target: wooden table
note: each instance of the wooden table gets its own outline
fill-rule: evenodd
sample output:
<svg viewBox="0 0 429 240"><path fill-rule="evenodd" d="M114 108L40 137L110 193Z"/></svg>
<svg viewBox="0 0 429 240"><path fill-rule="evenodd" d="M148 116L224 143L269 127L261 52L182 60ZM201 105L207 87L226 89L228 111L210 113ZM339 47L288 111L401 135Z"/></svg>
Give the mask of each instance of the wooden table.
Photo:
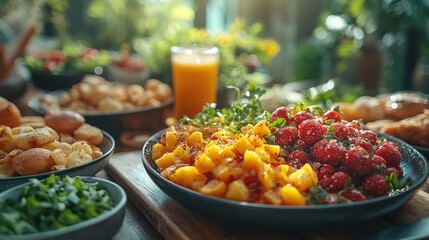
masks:
<svg viewBox="0 0 429 240"><path fill-rule="evenodd" d="M292 233L284 231L275 231L261 228L257 229L244 226L229 226L223 223L207 218L180 205L161 191L150 178L144 168L140 156L140 150L113 154L105 170L109 177L124 188L130 202L127 207L126 219L119 233L115 238L123 240L130 239L203 239L207 240L212 239L336 239L351 239L396 225L405 224L429 215L429 179L409 202L397 210L385 216L351 226L343 227L339 229L334 226L328 229L314 231L310 229L304 233Z"/></svg>

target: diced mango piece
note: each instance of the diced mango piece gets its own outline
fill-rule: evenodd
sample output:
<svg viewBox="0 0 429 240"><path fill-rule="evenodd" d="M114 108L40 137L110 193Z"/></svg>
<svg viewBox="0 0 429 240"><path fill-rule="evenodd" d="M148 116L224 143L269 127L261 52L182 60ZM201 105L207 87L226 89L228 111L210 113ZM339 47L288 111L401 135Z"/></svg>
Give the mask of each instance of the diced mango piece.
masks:
<svg viewBox="0 0 429 240"><path fill-rule="evenodd" d="M175 162L174 163L175 158L173 153L167 153L162 156L163 157L158 158L155 162L161 170L163 170L170 166L174 164Z"/></svg>
<svg viewBox="0 0 429 240"><path fill-rule="evenodd" d="M163 145L159 143L157 143L152 146L152 157L155 161L156 160L162 156L166 151L166 147Z"/></svg>
<svg viewBox="0 0 429 240"><path fill-rule="evenodd" d="M200 189L200 192L207 195L222 197L225 195L227 189L227 185L224 182L217 179L214 179L210 181Z"/></svg>
<svg viewBox="0 0 429 240"><path fill-rule="evenodd" d="M174 150L177 146L178 142L178 133L174 131L167 131L166 134L166 150L170 152Z"/></svg>
<svg viewBox="0 0 429 240"><path fill-rule="evenodd" d="M238 153L243 154L247 151L245 150L251 150L253 151L255 149L253 145L252 145L247 137L241 137L241 138L237 140L234 144L234 148Z"/></svg>
<svg viewBox="0 0 429 240"><path fill-rule="evenodd" d="M253 151L248 150L244 153L243 162L243 168L248 169L254 169L258 172L262 172L264 170L264 166L262 161L258 154L257 153Z"/></svg>
<svg viewBox="0 0 429 240"><path fill-rule="evenodd" d="M273 145L267 144L264 146L266 151L273 157L277 157L280 153L280 146L278 145Z"/></svg>
<svg viewBox="0 0 429 240"><path fill-rule="evenodd" d="M271 168L266 171L262 172L263 173L258 176L259 182L260 182L262 186L264 191L266 191L274 187L275 183L275 176L274 172L272 168Z"/></svg>
<svg viewBox="0 0 429 240"><path fill-rule="evenodd" d="M205 154L213 161L218 164L221 160L220 151L221 153L221 147L216 144L212 144L207 146L206 147L204 150L204 154Z"/></svg>
<svg viewBox="0 0 429 240"><path fill-rule="evenodd" d="M220 155L222 159L226 159L230 158L231 159L235 159L237 156L235 152L233 150L232 146L224 146L221 151Z"/></svg>
<svg viewBox="0 0 429 240"><path fill-rule="evenodd" d="M268 124L265 120L261 120L255 125L253 129L254 133L255 134L259 136L260 138L264 138L265 136L269 136L271 133L270 129L268 128Z"/></svg>
<svg viewBox="0 0 429 240"><path fill-rule="evenodd" d="M289 175L289 182L294 186L301 192L303 192L309 189L317 184L317 176L314 172L309 164L304 164L309 166L305 167L303 165L303 167L294 172Z"/></svg>
<svg viewBox="0 0 429 240"><path fill-rule="evenodd" d="M215 177L225 182L228 182L230 177L230 168L227 166L223 164L216 166L212 171Z"/></svg>
<svg viewBox="0 0 429 240"><path fill-rule="evenodd" d="M281 185L286 185L288 182L288 178L290 167L287 165L279 165L279 166L275 168L276 176L276 181Z"/></svg>
<svg viewBox="0 0 429 240"><path fill-rule="evenodd" d="M250 195L250 194L249 190L245 184L242 180L236 180L227 185L229 186L228 187L225 196L228 199L240 201L247 201Z"/></svg>
<svg viewBox="0 0 429 240"><path fill-rule="evenodd" d="M255 151L260 157L262 161L266 163L270 162L271 157L269 153L264 149L266 148L261 147L257 147L255 150Z"/></svg>
<svg viewBox="0 0 429 240"><path fill-rule="evenodd" d="M186 163L190 163L190 148L185 144L180 144L174 149L173 153L181 162Z"/></svg>
<svg viewBox="0 0 429 240"><path fill-rule="evenodd" d="M215 164L207 155L203 154L202 154L198 156L195 161L195 166L198 170L199 172L204 174L205 173L212 171L216 165Z"/></svg>
<svg viewBox="0 0 429 240"><path fill-rule="evenodd" d="M276 205L280 205L282 202L282 200L278 191L272 190L267 190L269 191L264 192L263 197L264 201L270 204Z"/></svg>
<svg viewBox="0 0 429 240"><path fill-rule="evenodd" d="M194 166L183 166L185 167L178 168L173 175L171 180L180 185L191 189L198 190L203 186L204 186L207 179L207 177L199 172Z"/></svg>
<svg viewBox="0 0 429 240"><path fill-rule="evenodd" d="M203 147L203 136L202 132L196 131L191 134L188 139L188 144L191 148L195 148L200 149Z"/></svg>
<svg viewBox="0 0 429 240"><path fill-rule="evenodd" d="M298 189L293 186L287 185L280 189L280 196L283 204L288 205L304 205L306 204L306 200L304 196L302 195Z"/></svg>

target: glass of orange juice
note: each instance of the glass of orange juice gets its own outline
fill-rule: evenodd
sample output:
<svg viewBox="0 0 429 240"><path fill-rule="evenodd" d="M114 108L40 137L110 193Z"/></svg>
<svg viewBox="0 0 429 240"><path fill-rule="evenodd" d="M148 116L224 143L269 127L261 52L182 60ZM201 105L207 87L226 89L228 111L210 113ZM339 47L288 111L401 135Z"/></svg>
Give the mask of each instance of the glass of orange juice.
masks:
<svg viewBox="0 0 429 240"><path fill-rule="evenodd" d="M217 47L195 46L173 46L171 50L172 76L175 99L174 106L174 113L176 118L179 119L185 116L192 118L201 111L206 104L211 103L215 103L217 98L217 89L219 69L219 51Z"/></svg>

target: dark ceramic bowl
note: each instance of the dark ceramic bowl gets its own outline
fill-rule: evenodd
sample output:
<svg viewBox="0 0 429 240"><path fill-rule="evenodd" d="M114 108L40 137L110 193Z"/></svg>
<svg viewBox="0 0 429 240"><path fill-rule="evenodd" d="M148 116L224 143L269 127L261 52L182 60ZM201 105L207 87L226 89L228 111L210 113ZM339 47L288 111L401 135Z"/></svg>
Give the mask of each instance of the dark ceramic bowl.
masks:
<svg viewBox="0 0 429 240"><path fill-rule="evenodd" d="M411 199L418 189L426 180L429 174L428 163L420 153L409 145L402 141L395 138L383 135L385 138L398 144L403 156L402 166L404 171L404 177L410 181L410 187L406 190L391 196L384 196L360 202L305 206L281 206L234 201L205 195L183 187L172 182L161 176L158 167L153 159L151 150L153 145L158 142L165 129L152 136L144 145L142 151L142 158L143 164L148 174L158 187L169 196L181 204L197 212L202 213L219 220L223 222L227 221L233 224L242 224L270 228L294 230L305 230L335 225L339 226L372 219L386 214L393 211L401 206Z"/></svg>
<svg viewBox="0 0 429 240"><path fill-rule="evenodd" d="M45 173L26 176L20 176L4 178L0 178L0 192L5 190L27 182L31 178L43 179L47 177L52 174L55 174L61 176L67 175L71 177L78 176L93 176L102 170L108 162L115 149L115 141L112 136L107 133L103 131L104 138L102 142L98 146L103 153L103 155L93 160L83 164L73 167L69 168Z"/></svg>
<svg viewBox="0 0 429 240"><path fill-rule="evenodd" d="M15 236L0 234L0 240L50 240L59 239L63 240L86 239L112 239L122 226L125 214L125 206L127 198L125 192L121 187L114 183L104 179L92 177L81 177L82 181L92 183L98 183L101 187L107 191L114 204L113 209L103 214L96 217L68 227L59 230L55 230L38 233ZM0 194L0 199L12 198L17 199L22 193L24 187L31 183L26 183L5 191Z"/></svg>
<svg viewBox="0 0 429 240"><path fill-rule="evenodd" d="M38 71L31 71L31 80L34 86L40 89L47 91L53 91L63 89L70 89L73 85L78 83L82 80L85 75L90 74L102 75L104 71L103 67L99 67L96 72L72 72L68 71L62 72L58 74L47 73Z"/></svg>
<svg viewBox="0 0 429 240"><path fill-rule="evenodd" d="M12 72L10 77L0 80L0 96L10 101L16 100L22 97L26 93L30 80L30 73L26 67L22 63L18 61Z"/></svg>
<svg viewBox="0 0 429 240"><path fill-rule="evenodd" d="M108 132L110 134L117 140L123 132L141 131L154 133L166 127L165 119L170 113L173 102L173 96L171 98L157 107L149 106L123 111L92 113L82 113L81 115L85 117L86 122ZM39 99L41 95L32 98L28 103L29 108L36 114L43 116L49 111L39 105ZM63 90L51 92L49 94L57 98L62 91Z"/></svg>
<svg viewBox="0 0 429 240"><path fill-rule="evenodd" d="M425 157L426 157L427 160L429 160L429 148L420 146L413 145L413 147L417 150Z"/></svg>

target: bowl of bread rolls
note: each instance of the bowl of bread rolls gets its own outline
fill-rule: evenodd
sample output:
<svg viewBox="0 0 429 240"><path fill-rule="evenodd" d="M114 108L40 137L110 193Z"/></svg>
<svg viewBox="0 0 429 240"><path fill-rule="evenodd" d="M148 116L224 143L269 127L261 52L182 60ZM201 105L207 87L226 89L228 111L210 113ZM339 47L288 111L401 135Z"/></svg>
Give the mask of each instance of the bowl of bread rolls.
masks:
<svg viewBox="0 0 429 240"><path fill-rule="evenodd" d="M340 107L343 117L347 120L360 119L369 129L383 133L400 139L408 143L421 152L425 157L429 159L429 95L420 92L412 91L402 91L398 92L381 94L374 97L368 96L361 96L352 103L336 103L335 105Z"/></svg>
<svg viewBox="0 0 429 240"><path fill-rule="evenodd" d="M82 115L71 111L53 111L43 116L22 116L17 106L4 98L0 97L0 191L7 189L26 182L31 178L43 179L52 174L74 176L93 176L104 168L113 152L115 147L115 142L112 136L106 132L88 123Z"/></svg>
<svg viewBox="0 0 429 240"><path fill-rule="evenodd" d="M80 83L74 85L69 89L65 89L41 94L34 97L28 102L28 106L37 115L43 115L51 111L63 110L72 111L80 114L85 118L87 122L107 132L117 139L125 132L130 132L141 131L154 133L166 127L165 121L171 114L173 100L172 91L170 86L155 79L150 79L146 81L144 86L136 84L129 84L118 82L109 81L102 77L95 75L86 75Z"/></svg>

